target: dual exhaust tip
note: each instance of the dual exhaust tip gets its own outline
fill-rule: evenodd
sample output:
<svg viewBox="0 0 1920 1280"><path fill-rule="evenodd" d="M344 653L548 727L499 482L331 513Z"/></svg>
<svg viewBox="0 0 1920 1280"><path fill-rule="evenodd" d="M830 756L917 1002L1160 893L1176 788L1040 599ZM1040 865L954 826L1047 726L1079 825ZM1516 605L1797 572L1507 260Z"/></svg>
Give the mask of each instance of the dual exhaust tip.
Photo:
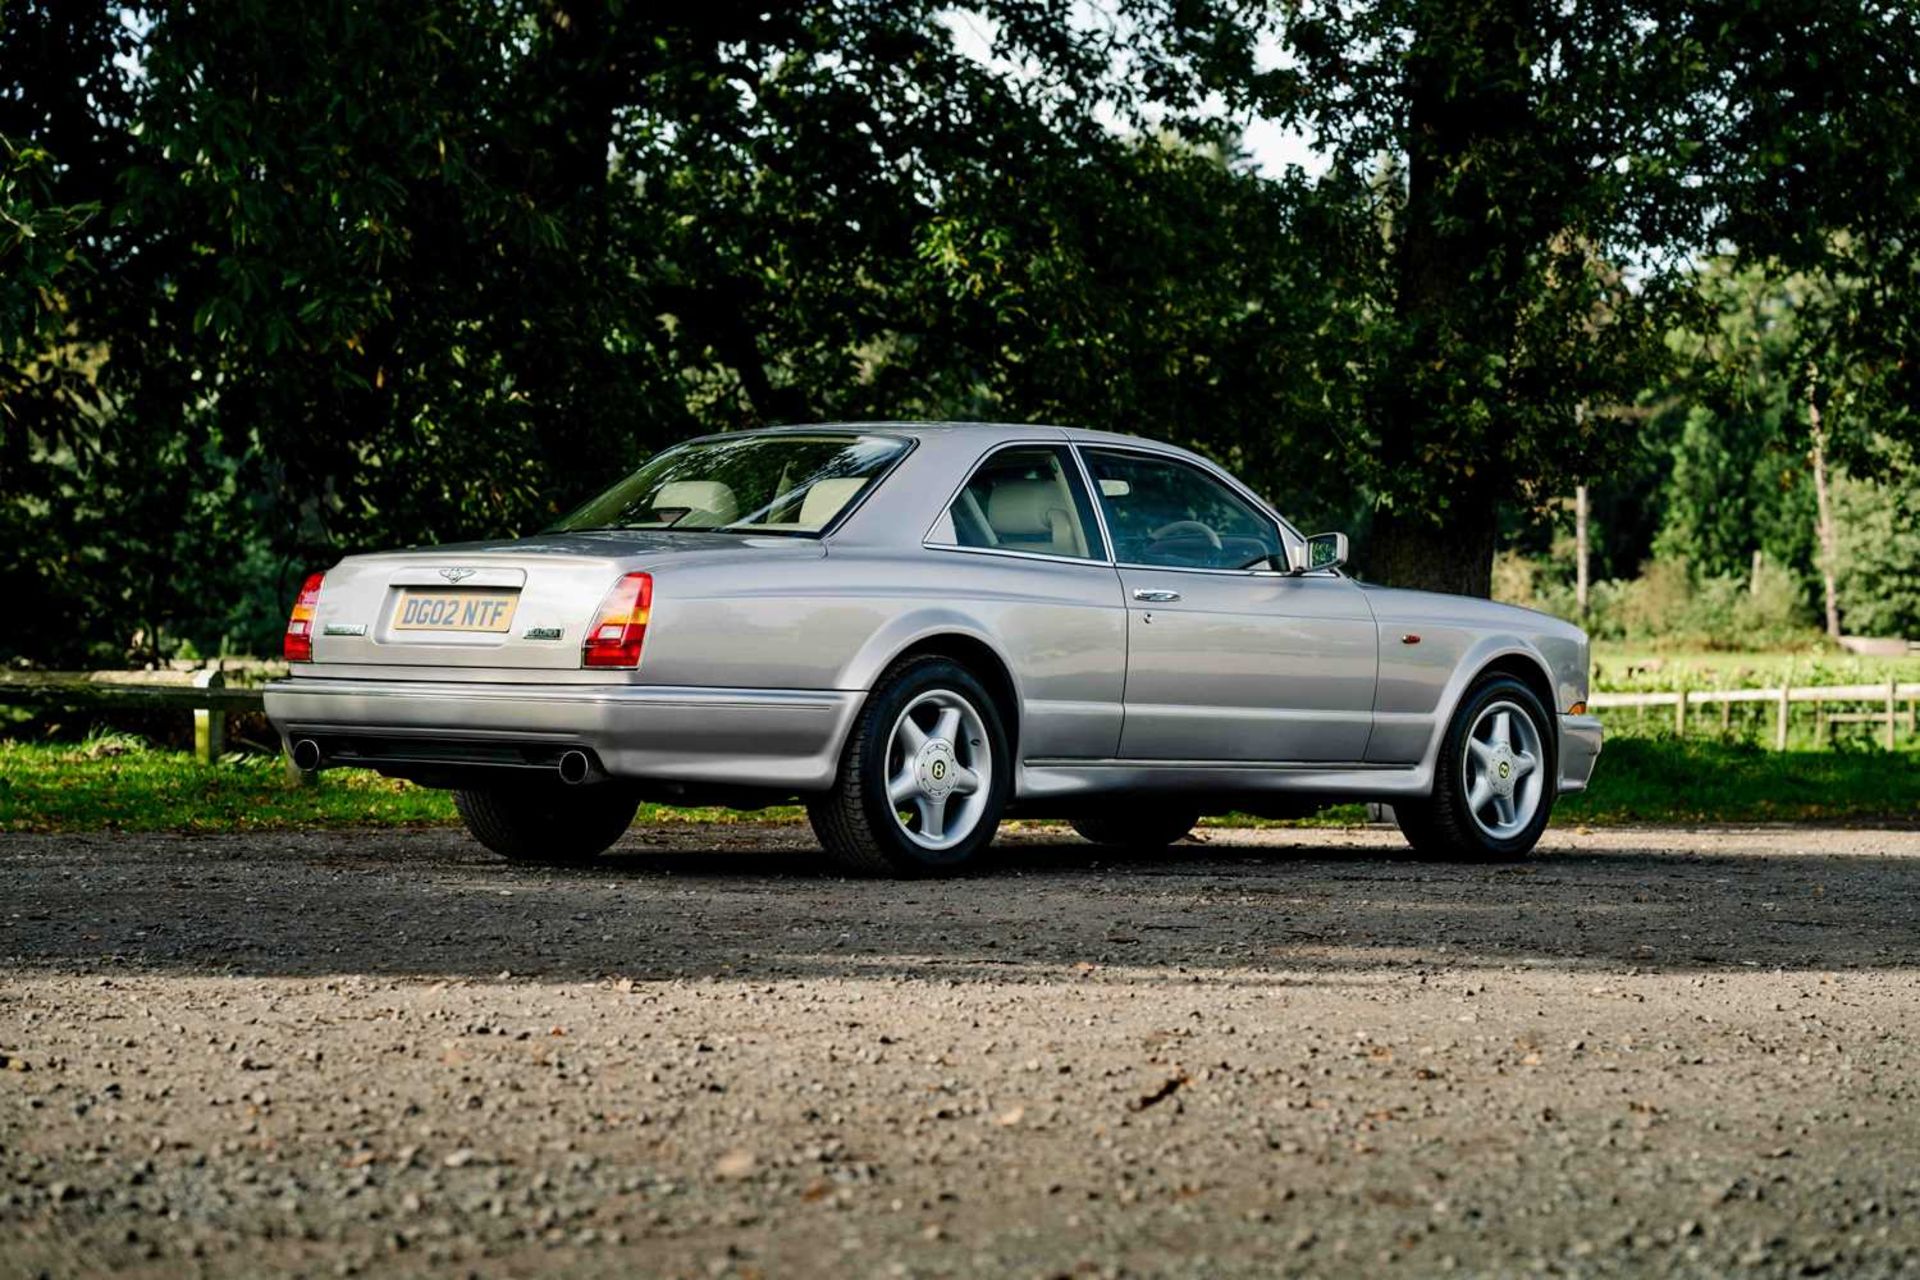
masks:
<svg viewBox="0 0 1920 1280"><path fill-rule="evenodd" d="M557 763L557 774L561 781L569 786L580 785L601 780L604 775L595 761L584 751L572 748L561 755ZM292 742L290 753L293 764L303 772L314 772L322 767L326 759L325 752L315 739L303 738Z"/></svg>

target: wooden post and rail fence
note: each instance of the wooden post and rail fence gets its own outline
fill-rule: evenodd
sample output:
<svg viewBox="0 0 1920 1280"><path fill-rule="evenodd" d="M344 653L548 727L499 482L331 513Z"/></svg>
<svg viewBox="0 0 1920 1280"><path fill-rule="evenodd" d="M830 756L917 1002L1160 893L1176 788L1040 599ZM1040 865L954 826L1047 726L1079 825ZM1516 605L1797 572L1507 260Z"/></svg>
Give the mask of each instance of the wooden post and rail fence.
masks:
<svg viewBox="0 0 1920 1280"><path fill-rule="evenodd" d="M183 710L192 713L194 728L194 755L201 763L212 764L225 752L227 714L263 711L264 699L261 687L228 687L226 672L215 667L192 670L77 672L18 671L0 670L0 705L39 707L60 710Z"/></svg>
<svg viewBox="0 0 1920 1280"><path fill-rule="evenodd" d="M0 704L74 710L186 710L194 716L194 756L204 764L216 762L225 750L227 714L262 711L264 694L259 686L228 686L226 672L213 668L190 670L54 672L0 670ZM1719 705L1722 729L1729 727L1735 703L1771 704L1775 708L1773 746L1786 749L1791 708L1798 703L1815 706L1818 741L1825 741L1832 724L1879 724L1884 747L1894 750L1901 727L1910 738L1920 731L1920 682L1889 681L1883 684L1758 688L1592 693L1587 706L1596 711L1671 707L1675 736L1687 735L1693 711ZM1872 711L1828 712L1827 704L1872 704ZM270 664L248 663L241 669L251 675L279 674Z"/></svg>
<svg viewBox="0 0 1920 1280"><path fill-rule="evenodd" d="M1728 727L1734 703L1772 704L1775 709L1773 743L1776 750L1786 750L1792 705L1811 704L1815 708L1818 739L1824 741L1833 724L1856 723L1881 725L1884 748L1894 750L1902 721L1909 737L1920 731L1920 682L1889 681L1885 683L1793 687L1789 681L1776 688L1678 690L1654 692L1595 692L1587 702L1592 710L1672 707L1674 735L1684 737L1689 731L1690 711L1717 703L1722 713L1722 728ZM1835 713L1825 710L1827 704L1879 704L1876 710Z"/></svg>

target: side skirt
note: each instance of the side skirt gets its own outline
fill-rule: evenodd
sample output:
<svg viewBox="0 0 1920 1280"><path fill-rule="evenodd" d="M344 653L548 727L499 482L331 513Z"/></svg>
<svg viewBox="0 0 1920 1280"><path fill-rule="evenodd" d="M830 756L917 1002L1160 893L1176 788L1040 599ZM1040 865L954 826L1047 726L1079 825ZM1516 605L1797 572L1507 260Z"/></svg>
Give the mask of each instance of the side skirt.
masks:
<svg viewBox="0 0 1920 1280"><path fill-rule="evenodd" d="M1065 800L1136 791L1186 793L1198 796L1281 794L1322 797L1339 801L1391 800L1431 793L1432 777L1430 765L1401 766L1346 762L1233 762L1176 760L1034 759L1023 762L1015 782L1015 796L1021 801Z"/></svg>

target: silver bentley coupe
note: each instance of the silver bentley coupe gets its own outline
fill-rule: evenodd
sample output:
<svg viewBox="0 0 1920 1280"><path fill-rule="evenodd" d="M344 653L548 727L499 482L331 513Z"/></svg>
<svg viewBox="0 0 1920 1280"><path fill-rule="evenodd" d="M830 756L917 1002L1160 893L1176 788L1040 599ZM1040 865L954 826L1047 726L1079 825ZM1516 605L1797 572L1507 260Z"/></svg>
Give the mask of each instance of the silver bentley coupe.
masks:
<svg viewBox="0 0 1920 1280"><path fill-rule="evenodd" d="M978 856L1005 815L1059 817L1095 843L1151 849L1176 842L1209 812L1293 816L1342 800L1387 803L1415 851L1442 857L1516 858L1536 845L1558 794L1585 788L1600 750L1601 727L1586 711L1589 645L1579 628L1538 613L1476 599L1369 586L1344 573L1344 535L1303 536L1253 492L1201 456L1144 439L1056 427L889 422L724 433L675 446L537 536L350 556L304 582L284 637L293 675L267 688L266 709L301 770L356 766L450 790L473 837L508 858L564 863L598 856L623 834L642 800L752 808L801 801L830 857L856 872L911 875L956 871Z"/></svg>

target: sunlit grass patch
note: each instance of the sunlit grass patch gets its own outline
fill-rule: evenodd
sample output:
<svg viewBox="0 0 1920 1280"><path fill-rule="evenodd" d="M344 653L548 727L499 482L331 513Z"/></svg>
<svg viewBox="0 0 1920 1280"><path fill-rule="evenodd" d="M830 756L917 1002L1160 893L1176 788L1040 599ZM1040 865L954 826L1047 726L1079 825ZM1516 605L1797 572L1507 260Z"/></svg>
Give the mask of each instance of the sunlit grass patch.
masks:
<svg viewBox="0 0 1920 1280"><path fill-rule="evenodd" d="M209 767L183 753L154 750L132 735L110 735L72 744L0 743L0 831L236 831L364 826L446 825L457 821L450 795L360 770L327 771L310 787L291 782L277 758L234 754ZM1590 792L1560 799L1555 824L1920 821L1920 752L1832 751L1780 753L1737 743L1618 738L1607 743ZM637 822L804 821L803 810L791 806L751 812L644 805ZM1298 821L1277 824L1236 815L1208 820L1208 825L1348 826L1366 822L1365 806L1345 803Z"/></svg>
<svg viewBox="0 0 1920 1280"><path fill-rule="evenodd" d="M1555 821L1599 823L1920 822L1920 753L1869 751L1773 751L1755 744L1621 737L1606 743L1589 792L1561 798Z"/></svg>
<svg viewBox="0 0 1920 1280"><path fill-rule="evenodd" d="M0 831L237 831L317 827L435 825L457 822L451 795L361 770L326 771L312 786L292 782L279 759L256 754L232 754L211 766L200 765L187 753L155 750L133 735L115 734L67 744L0 742ZM642 822L792 819L800 812L789 808L750 815L717 809L674 809L647 804L639 815Z"/></svg>

